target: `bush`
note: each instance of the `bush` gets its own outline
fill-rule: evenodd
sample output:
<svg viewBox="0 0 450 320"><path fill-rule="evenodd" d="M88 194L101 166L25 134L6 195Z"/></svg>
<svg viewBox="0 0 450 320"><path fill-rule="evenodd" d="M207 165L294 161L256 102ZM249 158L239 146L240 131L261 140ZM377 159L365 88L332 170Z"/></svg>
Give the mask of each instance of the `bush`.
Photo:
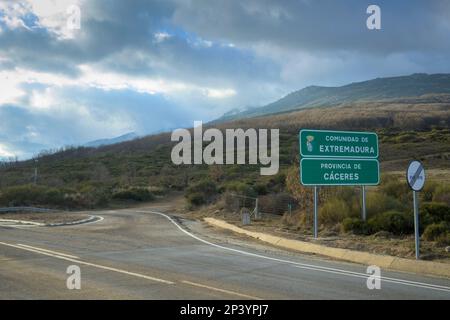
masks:
<svg viewBox="0 0 450 320"><path fill-rule="evenodd" d="M229 191L237 193L237 194L249 197L255 197L257 196L257 192L249 185L245 183L238 181L234 181L226 184L225 187L226 190Z"/></svg>
<svg viewBox="0 0 450 320"><path fill-rule="evenodd" d="M22 185L24 186L19 186L8 188L1 193L0 198L0 204L3 206L36 206L34 205L43 206L63 206L65 203L65 193L62 189L50 188L44 186L26 185Z"/></svg>
<svg viewBox="0 0 450 320"><path fill-rule="evenodd" d="M422 236L426 240L431 241L435 241L439 239L446 238L448 233L449 233L449 229L450 225L448 223L442 222L440 223L434 223L427 226Z"/></svg>
<svg viewBox="0 0 450 320"><path fill-rule="evenodd" d="M383 193L375 192L371 192L366 194L366 208L368 216L375 216L391 210L399 211L403 211L405 209L401 202L394 198Z"/></svg>
<svg viewBox="0 0 450 320"><path fill-rule="evenodd" d="M196 193L191 193L188 195L187 196L188 203L196 206L201 205L206 203L205 195L199 192L194 192Z"/></svg>
<svg viewBox="0 0 450 320"><path fill-rule="evenodd" d="M320 207L319 212L319 216L320 222L326 225L330 225L337 224L350 215L350 209L346 202L340 199L336 198L331 198L322 206Z"/></svg>
<svg viewBox="0 0 450 320"><path fill-rule="evenodd" d="M450 205L450 185L448 184L442 184L438 186L435 188L433 196L433 201L437 202L441 202L446 203L449 207Z"/></svg>
<svg viewBox="0 0 450 320"><path fill-rule="evenodd" d="M435 202L430 202L421 204L420 212L422 219L422 225L425 226L432 224L443 222L450 223L450 208L447 204L443 203Z"/></svg>
<svg viewBox="0 0 450 320"><path fill-rule="evenodd" d="M207 180L202 180L188 187L186 190L185 196L188 202L193 205L199 205L207 203L213 200L216 195L217 195L218 191L217 186L214 182Z"/></svg>
<svg viewBox="0 0 450 320"><path fill-rule="evenodd" d="M259 183L254 186L254 188L255 192L259 195L266 195L268 193L268 189L267 185L262 183Z"/></svg>
<svg viewBox="0 0 450 320"><path fill-rule="evenodd" d="M379 231L387 231L397 235L409 234L413 232L413 221L412 217L404 213L393 210L382 213L368 220L368 226L370 230L370 233L375 233Z"/></svg>
<svg viewBox="0 0 450 320"><path fill-rule="evenodd" d="M123 200L142 201L150 201L154 199L154 195L148 190L143 188L132 188L130 189L124 190L116 192L113 194L112 198L118 200Z"/></svg>
<svg viewBox="0 0 450 320"><path fill-rule="evenodd" d="M448 232L445 234L443 234L439 236L436 238L436 242L437 246L446 246L450 245L450 233Z"/></svg>
<svg viewBox="0 0 450 320"><path fill-rule="evenodd" d="M358 218L351 218L349 217L344 219L342 223L342 227L344 232L351 232L355 234L364 235L371 234L370 230L368 223Z"/></svg>
<svg viewBox="0 0 450 320"><path fill-rule="evenodd" d="M392 177L384 181L380 186L380 188L383 193L388 196L397 199L395 200L405 201L410 195L410 191L404 179L400 180L394 177L393 179Z"/></svg>

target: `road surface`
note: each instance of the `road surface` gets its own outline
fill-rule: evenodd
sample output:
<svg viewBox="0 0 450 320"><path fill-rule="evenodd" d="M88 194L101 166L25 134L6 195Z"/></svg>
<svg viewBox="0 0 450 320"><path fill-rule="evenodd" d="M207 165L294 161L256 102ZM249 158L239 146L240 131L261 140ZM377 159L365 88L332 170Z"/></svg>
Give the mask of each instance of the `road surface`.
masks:
<svg viewBox="0 0 450 320"><path fill-rule="evenodd" d="M97 212L104 219L94 223L74 226L56 227L0 227L0 299L450 299L450 279L381 270L381 289L369 290L367 286L367 266L334 261L307 255L295 254L266 246L207 228L200 222L182 219L172 219L170 213L163 214L164 208L147 208ZM69 276L66 272L69 265L78 265L81 271L81 290L69 290L65 282Z"/></svg>

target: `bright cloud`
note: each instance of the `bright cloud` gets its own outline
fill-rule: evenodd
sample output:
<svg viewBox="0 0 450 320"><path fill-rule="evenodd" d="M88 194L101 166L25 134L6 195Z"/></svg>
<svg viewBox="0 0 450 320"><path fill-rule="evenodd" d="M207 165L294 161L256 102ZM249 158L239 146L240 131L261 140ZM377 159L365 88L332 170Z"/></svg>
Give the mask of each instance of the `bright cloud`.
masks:
<svg viewBox="0 0 450 320"><path fill-rule="evenodd" d="M5 145L1 144L0 145L0 158L7 158L14 157L17 153L14 152L9 150Z"/></svg>

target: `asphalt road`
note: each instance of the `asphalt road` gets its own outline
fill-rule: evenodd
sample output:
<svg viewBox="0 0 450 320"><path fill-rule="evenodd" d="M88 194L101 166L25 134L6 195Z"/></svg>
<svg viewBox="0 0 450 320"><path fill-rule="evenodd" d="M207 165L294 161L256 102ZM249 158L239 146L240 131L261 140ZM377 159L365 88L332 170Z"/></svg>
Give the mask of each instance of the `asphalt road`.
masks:
<svg viewBox="0 0 450 320"><path fill-rule="evenodd" d="M104 219L90 224L60 227L32 227L22 228L0 227L0 299L450 299L450 279L446 279L381 270L381 289L369 290L367 286L367 266L333 261L312 256L289 253L207 228L200 222L170 218L153 212L162 212L164 208L148 208L98 212ZM81 271L81 290L69 290L65 284L69 275L65 272L70 265L78 265Z"/></svg>

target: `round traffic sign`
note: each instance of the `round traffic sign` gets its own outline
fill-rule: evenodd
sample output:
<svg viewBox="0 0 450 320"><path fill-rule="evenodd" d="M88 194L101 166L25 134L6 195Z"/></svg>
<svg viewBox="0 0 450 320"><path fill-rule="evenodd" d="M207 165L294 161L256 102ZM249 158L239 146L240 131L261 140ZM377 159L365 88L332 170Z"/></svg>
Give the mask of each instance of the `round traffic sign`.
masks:
<svg viewBox="0 0 450 320"><path fill-rule="evenodd" d="M425 182L425 171L423 166L421 162L417 161L412 161L409 165L407 171L407 176L406 176L408 184L412 190L416 191L420 191L423 187Z"/></svg>

